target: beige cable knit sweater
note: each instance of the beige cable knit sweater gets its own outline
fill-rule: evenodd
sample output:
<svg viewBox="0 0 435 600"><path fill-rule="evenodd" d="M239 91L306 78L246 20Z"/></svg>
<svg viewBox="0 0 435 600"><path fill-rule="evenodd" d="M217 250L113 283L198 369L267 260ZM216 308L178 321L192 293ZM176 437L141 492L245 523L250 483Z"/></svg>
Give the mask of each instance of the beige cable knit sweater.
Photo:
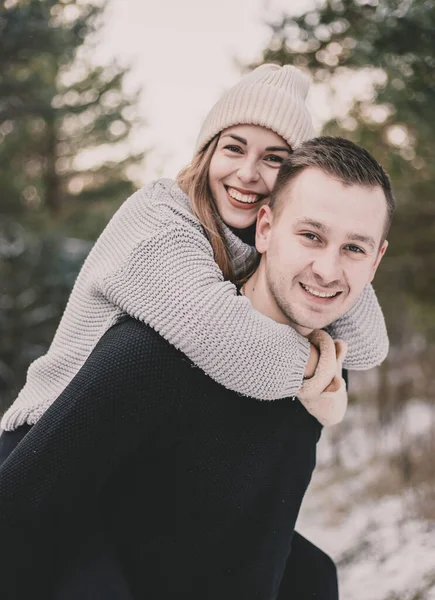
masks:
<svg viewBox="0 0 435 600"><path fill-rule="evenodd" d="M25 423L34 424L75 376L103 334L126 314L150 325L212 378L229 389L260 399L267 400L296 395L301 386L309 352L309 342L291 328L277 323L253 310L248 299L237 295L235 285L224 279L214 260L212 249L198 219L193 215L188 198L172 180L162 179L149 184L129 198L115 215L93 247L79 274L53 341L47 353L32 363L28 371L26 384L13 404L5 414L1 423L2 429L11 430ZM372 287L368 285L361 297L351 310L328 330L334 338L342 338L348 342L349 350L344 367L352 369L366 369L381 363L388 351L388 340L383 316ZM255 249L245 244L225 226L225 235L238 273L255 256Z"/></svg>

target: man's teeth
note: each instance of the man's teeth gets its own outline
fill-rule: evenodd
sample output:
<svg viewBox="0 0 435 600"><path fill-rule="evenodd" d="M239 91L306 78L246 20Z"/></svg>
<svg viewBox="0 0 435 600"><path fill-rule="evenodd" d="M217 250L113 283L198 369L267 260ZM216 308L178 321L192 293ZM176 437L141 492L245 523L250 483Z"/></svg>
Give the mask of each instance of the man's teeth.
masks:
<svg viewBox="0 0 435 600"><path fill-rule="evenodd" d="M303 284L301 284L302 287L311 294L318 297L329 298L336 296L339 292L326 293L328 292L321 292L307 286Z"/></svg>
<svg viewBox="0 0 435 600"><path fill-rule="evenodd" d="M230 196L234 199L240 202L252 204L257 202L258 201L260 196L257 194L244 194L233 188L227 188L227 191Z"/></svg>

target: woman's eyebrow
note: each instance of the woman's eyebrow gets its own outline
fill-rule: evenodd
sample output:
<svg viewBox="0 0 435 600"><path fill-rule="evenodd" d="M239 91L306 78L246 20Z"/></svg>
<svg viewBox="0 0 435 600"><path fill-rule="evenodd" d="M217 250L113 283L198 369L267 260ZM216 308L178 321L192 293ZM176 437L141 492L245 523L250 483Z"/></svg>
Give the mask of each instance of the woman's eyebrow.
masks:
<svg viewBox="0 0 435 600"><path fill-rule="evenodd" d="M221 136L222 138L227 137L233 138L234 139L245 145L247 145L247 140L243 138L233 134L225 134Z"/></svg>
<svg viewBox="0 0 435 600"><path fill-rule="evenodd" d="M264 150L271 152L269 151L284 151L290 154L291 153L291 149L287 147L277 146L270 146L272 147L268 147Z"/></svg>
<svg viewBox="0 0 435 600"><path fill-rule="evenodd" d="M284 151L288 153L291 153L291 149L287 147L281 146L270 146L265 149L265 151L271 152L272 151ZM229 134L229 133L221 136L222 138L227 137L229 137L245 145L247 145L247 140L244 138L234 134Z"/></svg>

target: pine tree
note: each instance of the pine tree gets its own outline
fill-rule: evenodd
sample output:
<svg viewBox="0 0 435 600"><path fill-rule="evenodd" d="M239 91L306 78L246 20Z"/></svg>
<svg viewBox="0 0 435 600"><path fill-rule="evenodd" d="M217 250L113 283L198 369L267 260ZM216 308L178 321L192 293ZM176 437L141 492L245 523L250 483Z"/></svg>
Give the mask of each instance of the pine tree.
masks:
<svg viewBox="0 0 435 600"><path fill-rule="evenodd" d="M46 350L52 338L76 275L90 245L70 238L94 240L118 206L134 189L130 171L140 165L145 155L129 151L129 138L134 128L142 126L136 115L137 94L127 94L122 87L126 71L114 62L104 66L96 66L90 59L96 34L100 27L104 6L90 0L6 0L0 7L0 334L2 341L0 352L0 408L6 406L22 386L28 364Z"/></svg>
<svg viewBox="0 0 435 600"><path fill-rule="evenodd" d="M121 87L126 71L113 63L105 67L92 65L88 59L92 51L90 40L98 27L103 8L89 1L71 0L9 0L0 11L0 74L0 134L2 143L0 149L0 183L2 191L2 211L26 216L38 214L65 226L67 231L76 231L71 222L84 224L88 220L92 202L108 204L118 203L133 190L128 168L143 161L143 153L133 155L126 153L121 160L105 160L87 169L77 167L77 159L84 150L92 150L93 155L107 153L107 146L118 146L127 141L133 128L139 125L134 109L138 97L126 94ZM92 237L92 230L85 232Z"/></svg>

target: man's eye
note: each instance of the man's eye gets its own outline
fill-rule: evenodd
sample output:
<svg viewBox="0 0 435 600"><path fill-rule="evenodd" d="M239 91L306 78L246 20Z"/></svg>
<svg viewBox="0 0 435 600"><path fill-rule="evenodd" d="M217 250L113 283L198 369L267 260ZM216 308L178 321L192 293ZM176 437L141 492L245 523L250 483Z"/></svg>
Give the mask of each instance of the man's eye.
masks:
<svg viewBox="0 0 435 600"><path fill-rule="evenodd" d="M360 253L364 254L365 252L359 247L355 245L351 244L346 247L352 252L355 253Z"/></svg>
<svg viewBox="0 0 435 600"><path fill-rule="evenodd" d="M312 233L304 233L303 236L308 239L312 241L317 241L319 240L318 236Z"/></svg>

